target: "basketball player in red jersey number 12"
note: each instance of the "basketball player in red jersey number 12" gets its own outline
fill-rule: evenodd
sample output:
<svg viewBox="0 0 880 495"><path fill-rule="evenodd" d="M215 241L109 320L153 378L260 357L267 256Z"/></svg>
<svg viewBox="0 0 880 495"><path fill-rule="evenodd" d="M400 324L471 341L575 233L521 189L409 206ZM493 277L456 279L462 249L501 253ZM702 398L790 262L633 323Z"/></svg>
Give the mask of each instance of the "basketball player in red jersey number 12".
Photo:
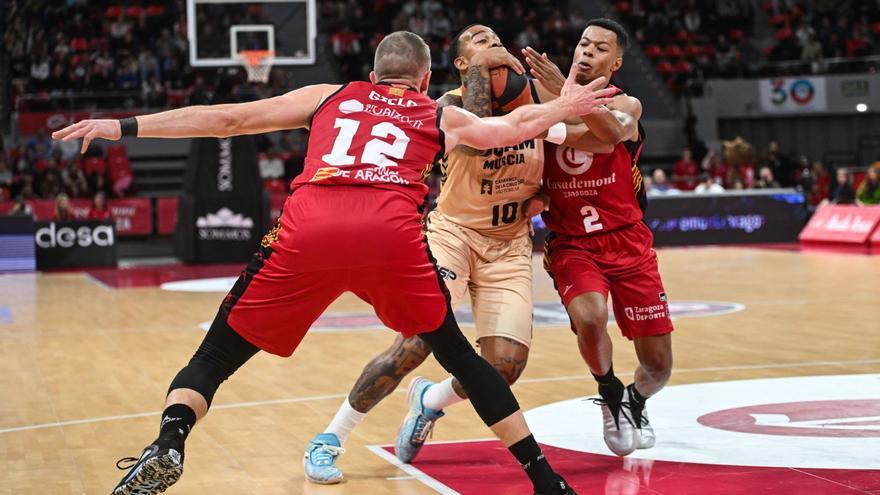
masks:
<svg viewBox="0 0 880 495"><path fill-rule="evenodd" d="M595 402L602 407L604 438L610 450L620 456L628 455L637 448L651 448L656 440L645 409L646 400L662 389L670 377L672 365L671 333L673 329L665 292L660 278L652 234L643 221L646 196L637 162L645 134L639 124L642 109L640 101L619 91L604 111L582 117L593 136L613 147L609 153L590 153L545 142L544 187L550 198L550 209L542 215L551 232L545 244L545 267L553 279L577 335L580 352L597 382L600 396ZM584 85L602 79L608 81L621 66L628 39L625 29L611 19L596 19L588 22L574 53L575 82ZM609 291L612 298L615 319L624 336L633 341L639 362L633 383L625 387L615 375L612 364L612 343L607 331Z"/></svg>
<svg viewBox="0 0 880 495"><path fill-rule="evenodd" d="M303 173L295 180L281 216L223 302L205 338L187 366L180 370L169 387L158 436L127 468L128 472L113 491L114 495L154 495L179 480L183 470L185 440L198 420L206 415L219 385L260 350L286 357L292 354L314 321L341 293L350 291L372 306L383 323L407 337L417 335L431 347L438 362L461 382L478 414L522 465L537 494L560 495L576 493L551 468L525 422L516 399L499 373L475 352L457 326L445 286L422 233L419 208L427 192L422 176L431 163L459 144L481 149L497 146L511 146L538 135L563 119L585 115L610 102L610 90L595 91L603 79L584 87L575 84L571 71L562 97L544 105L526 105L505 116L481 119L463 109L448 107L442 110L426 95L430 79L430 52L422 39L411 32L395 32L384 38L377 47L371 81L336 85L322 84L301 88L281 96L248 103L189 107L123 120L84 120L52 134L55 139L83 139L82 151L96 138L118 140L122 135L159 138L223 137L308 127L311 131Z"/></svg>

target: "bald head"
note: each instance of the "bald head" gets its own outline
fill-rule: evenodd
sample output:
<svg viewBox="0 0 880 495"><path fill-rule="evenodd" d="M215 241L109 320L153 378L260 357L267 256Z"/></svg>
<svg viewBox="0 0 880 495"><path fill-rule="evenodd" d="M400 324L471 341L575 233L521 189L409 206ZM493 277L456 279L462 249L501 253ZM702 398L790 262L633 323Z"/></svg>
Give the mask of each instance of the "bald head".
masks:
<svg viewBox="0 0 880 495"><path fill-rule="evenodd" d="M411 32L405 31L397 31L386 36L379 44L376 49L374 63L374 73L377 81L389 79L404 79L412 81L419 81L430 69L430 52L428 47L421 37Z"/></svg>

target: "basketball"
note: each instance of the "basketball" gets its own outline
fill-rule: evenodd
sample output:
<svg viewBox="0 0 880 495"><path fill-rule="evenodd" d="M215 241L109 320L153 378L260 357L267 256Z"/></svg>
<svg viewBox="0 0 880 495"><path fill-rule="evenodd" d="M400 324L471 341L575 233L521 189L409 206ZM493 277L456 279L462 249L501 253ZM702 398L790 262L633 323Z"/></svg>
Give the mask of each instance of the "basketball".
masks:
<svg viewBox="0 0 880 495"><path fill-rule="evenodd" d="M526 76L518 74L505 66L501 66L490 71L492 98L492 105L493 115L502 115L508 113L518 107L524 105L534 103L531 90L531 86L528 82Z"/></svg>

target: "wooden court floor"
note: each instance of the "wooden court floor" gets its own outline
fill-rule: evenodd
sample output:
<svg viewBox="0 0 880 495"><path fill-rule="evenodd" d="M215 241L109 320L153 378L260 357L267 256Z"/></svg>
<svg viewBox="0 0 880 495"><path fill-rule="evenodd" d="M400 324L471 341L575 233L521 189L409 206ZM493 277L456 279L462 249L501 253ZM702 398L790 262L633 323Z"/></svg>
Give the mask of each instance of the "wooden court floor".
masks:
<svg viewBox="0 0 880 495"><path fill-rule="evenodd" d="M109 493L124 473L113 466L118 457L136 456L155 436L166 387L179 368L187 361L205 333L197 325L212 318L222 293L174 293L153 288L109 289L81 273L26 275L0 275L0 463L0 494L52 494ZM661 269L670 301L724 301L744 304L744 310L724 315L678 319L674 336L675 365L671 385L769 377L880 373L880 257L738 248L661 249ZM301 458L304 444L327 424L365 363L394 339L391 330L309 334L292 359L259 354L218 391L213 411L196 427L187 444L185 476L170 494L424 494L437 493L370 452L365 446L391 443L405 410L402 389L378 406L351 436L339 463L348 482L330 487L307 484L302 477ZM524 409L595 393L570 331L563 325L537 329L530 361L514 391ZM458 440L488 437L489 433L466 403L451 408L435 430L433 440ZM633 349L612 326L617 374L628 375L636 365ZM535 258L536 301L556 301L552 285ZM365 311L369 307L348 294L334 304L329 311ZM431 359L417 373L437 380L445 376Z"/></svg>

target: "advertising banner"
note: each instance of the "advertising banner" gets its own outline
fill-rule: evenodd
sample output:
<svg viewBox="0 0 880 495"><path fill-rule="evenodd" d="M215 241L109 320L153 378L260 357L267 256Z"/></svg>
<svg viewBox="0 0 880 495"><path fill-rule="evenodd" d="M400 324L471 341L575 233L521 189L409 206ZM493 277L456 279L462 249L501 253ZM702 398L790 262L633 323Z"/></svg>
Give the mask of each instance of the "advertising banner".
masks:
<svg viewBox="0 0 880 495"><path fill-rule="evenodd" d="M184 194L180 200L178 220L175 236L175 249L177 256L187 262L207 263L247 261L258 246L260 239L267 229L269 212L268 197L264 192L257 164L257 154L253 140L249 135L238 137L193 139L184 180Z"/></svg>
<svg viewBox="0 0 880 495"><path fill-rule="evenodd" d="M33 240L36 247L36 260L38 269L83 267L88 266L116 266L117 256L115 222L111 220L81 221L37 222Z"/></svg>
<svg viewBox="0 0 880 495"><path fill-rule="evenodd" d="M732 193L704 195L686 194L671 196L653 196L649 198L645 220L655 236L655 246L667 246L795 242L799 233L805 222L807 213L803 193L779 190L764 192Z"/></svg>
<svg viewBox="0 0 880 495"><path fill-rule="evenodd" d="M5 272L32 271L36 269L36 262L34 236L35 226L34 221L28 216L0 216L0 273Z"/></svg>
<svg viewBox="0 0 880 495"><path fill-rule="evenodd" d="M794 78L785 78L763 79L759 80L761 109L767 113L788 113L823 112L828 109L825 77L796 77Z"/></svg>
<svg viewBox="0 0 880 495"><path fill-rule="evenodd" d="M799 236L800 242L824 242L866 244L880 224L880 206L874 206L868 207L852 205L826 205L818 209Z"/></svg>

